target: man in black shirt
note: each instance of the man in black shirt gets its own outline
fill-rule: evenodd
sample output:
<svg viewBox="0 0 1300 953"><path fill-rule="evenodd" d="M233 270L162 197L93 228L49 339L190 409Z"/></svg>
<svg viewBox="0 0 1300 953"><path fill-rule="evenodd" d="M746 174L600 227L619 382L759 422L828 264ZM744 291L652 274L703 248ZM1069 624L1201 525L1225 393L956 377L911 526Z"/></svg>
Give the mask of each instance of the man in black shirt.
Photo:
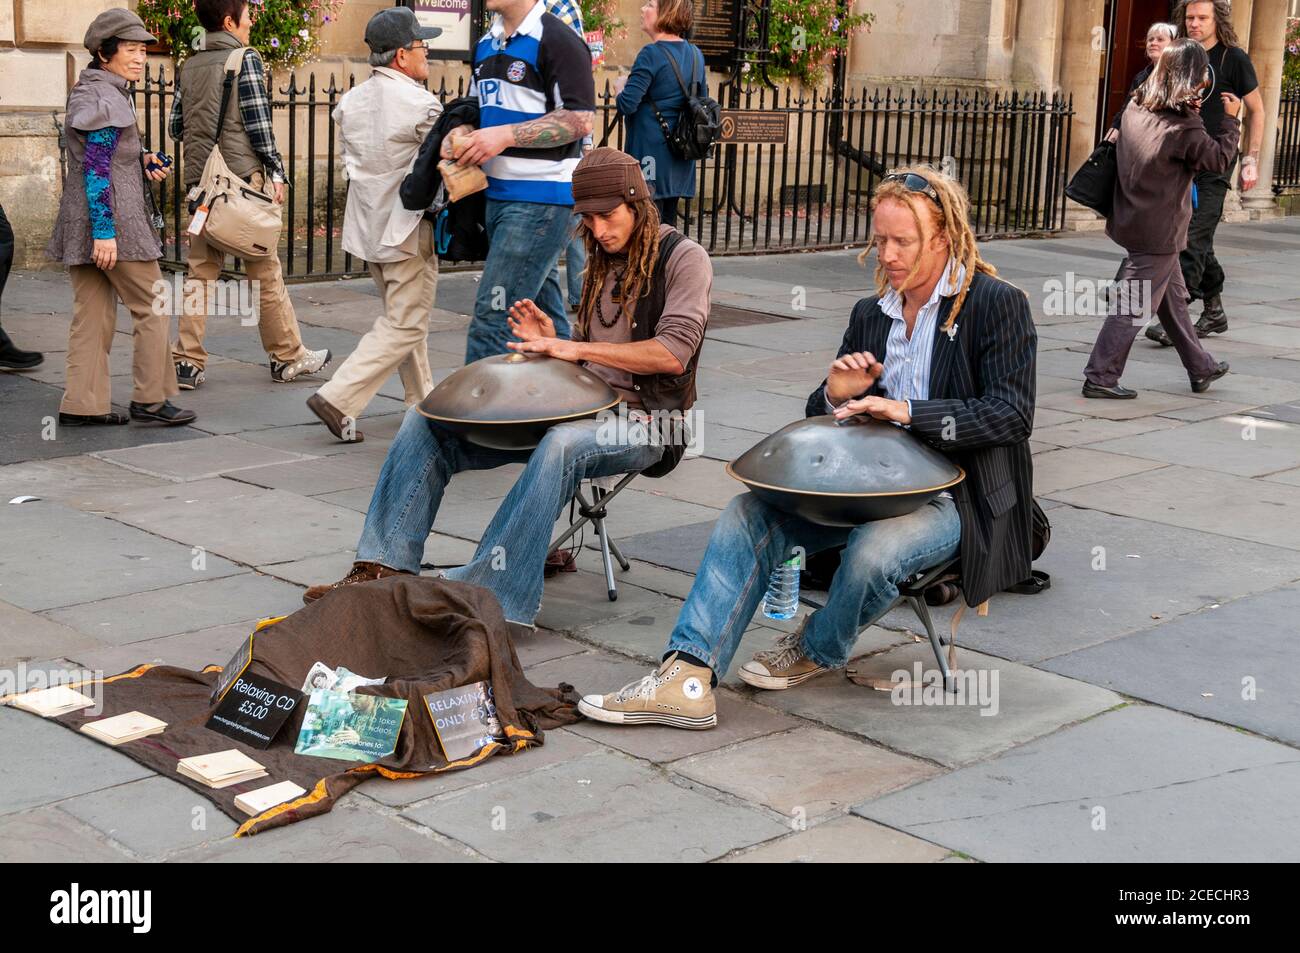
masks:
<svg viewBox="0 0 1300 953"><path fill-rule="evenodd" d="M1211 87L1202 99L1200 111L1207 133L1214 137L1219 132L1224 114L1221 92L1230 92L1243 100L1243 126L1246 130L1247 148L1241 160L1240 192L1249 192L1258 183L1258 161L1263 139L1265 113L1256 73L1247 54L1240 47L1230 20L1231 4L1228 0L1181 0L1173 17L1183 35L1201 43L1209 56ZM1198 202L1188 229L1187 246L1179 257L1184 279L1191 300L1199 298L1206 302L1195 328L1199 337L1228 330L1228 320L1220 299L1226 277L1213 249L1214 234L1222 214L1225 196L1231 185L1229 173L1199 173L1194 180ZM1158 323L1146 330L1147 337L1165 346L1173 344Z"/></svg>

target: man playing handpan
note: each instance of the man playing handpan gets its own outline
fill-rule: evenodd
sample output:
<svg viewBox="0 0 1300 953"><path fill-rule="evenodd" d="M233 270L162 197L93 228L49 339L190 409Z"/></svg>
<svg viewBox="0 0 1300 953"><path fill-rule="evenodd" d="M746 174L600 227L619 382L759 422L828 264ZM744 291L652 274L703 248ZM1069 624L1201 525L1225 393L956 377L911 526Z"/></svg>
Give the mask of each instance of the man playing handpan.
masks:
<svg viewBox="0 0 1300 953"><path fill-rule="evenodd" d="M841 545L846 546L825 607L813 613L799 632L784 637L740 668L740 679L762 689L785 689L846 664L860 630L891 608L902 580L960 554L965 598L972 607L1030 575L1032 468L1028 443L1035 405L1036 335L1025 293L996 277L996 269L980 259L968 221L968 200L960 184L927 167L887 175L873 195L873 246L878 254L877 295L858 302L826 380L809 396L807 416L833 413L840 420L860 414L904 426L966 470L966 480L911 514L848 528L820 526L781 511L748 492L733 499L719 520L657 671L611 694L585 696L578 707L589 718L617 724L662 724L685 728L708 728L717 724L713 685L726 673L764 593L771 572L800 548L809 555Z"/></svg>
<svg viewBox="0 0 1300 953"><path fill-rule="evenodd" d="M608 438L612 428L598 418L566 422L551 427L535 450L499 450L475 445L411 408L389 450L369 506L353 570L341 581L308 589L303 600L309 603L338 588L399 573L416 574L447 483L455 473L526 461L526 468L498 508L469 564L445 572L446 578L489 587L498 598L507 621L530 627L541 605L545 560L553 525L582 479L648 470L653 476L672 468L686 448L680 416L695 402L695 374L709 307L712 271L706 250L674 229L661 224L637 160L617 150L602 147L586 155L573 171L572 189L589 256L573 339L557 338L553 320L528 299L514 303L509 318L513 349L583 364L616 390L633 419L617 442ZM657 441L636 417L646 411L667 415L669 432Z"/></svg>

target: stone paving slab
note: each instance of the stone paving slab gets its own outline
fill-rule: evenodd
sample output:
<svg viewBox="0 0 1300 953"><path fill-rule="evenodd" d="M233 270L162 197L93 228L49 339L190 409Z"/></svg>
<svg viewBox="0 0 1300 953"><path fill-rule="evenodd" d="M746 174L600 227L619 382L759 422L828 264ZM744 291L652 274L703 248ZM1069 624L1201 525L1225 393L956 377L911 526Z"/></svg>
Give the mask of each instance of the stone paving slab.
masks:
<svg viewBox="0 0 1300 953"><path fill-rule="evenodd" d="M701 456L684 458L667 476L657 479L642 478L630 485L652 496L665 496L686 502L724 510L732 498L746 491L744 485L727 474L724 462Z"/></svg>
<svg viewBox="0 0 1300 953"><path fill-rule="evenodd" d="M1080 416L1099 417L1114 420L1125 420L1147 416L1189 406L1195 401L1192 396L1179 396L1152 390L1143 390L1135 400L1109 400L1085 398L1081 394L1065 392L1040 395L1038 399L1039 408L1046 408Z"/></svg>
<svg viewBox="0 0 1300 953"><path fill-rule="evenodd" d="M750 741L722 750L693 757L672 764L673 772L712 788L725 791L745 801L762 804L791 819L808 820L843 811L856 802L870 799L941 773L937 767L834 732L807 727Z"/></svg>
<svg viewBox="0 0 1300 953"><path fill-rule="evenodd" d="M0 433L0 465L73 456L94 451L116 449L154 443L173 443L203 437L204 433L190 426L160 427L136 424L117 426L57 427L57 419L62 390L37 382L25 380L14 374L0 373L0 406L4 406L5 426ZM124 394L118 409L125 411L129 394ZM55 433L55 439L45 440L44 433ZM53 432L48 429L48 421L55 421Z"/></svg>
<svg viewBox="0 0 1300 953"><path fill-rule="evenodd" d="M86 668L110 676L128 671L141 664L165 664L196 671L213 664L223 667L256 626L258 618L250 618L241 621L160 638L117 646L104 646L75 653L70 656Z"/></svg>
<svg viewBox="0 0 1300 953"><path fill-rule="evenodd" d="M266 488L284 490L305 496L320 496L350 489L364 488L368 498L376 483L383 462L375 455L341 454L322 459L306 460L301 459L242 469L230 476L234 479Z"/></svg>
<svg viewBox="0 0 1300 953"><path fill-rule="evenodd" d="M1099 449L1075 448L1055 450L1038 455L1034 460L1033 486L1035 495L1042 495L1058 490L1100 482L1138 472L1159 468L1163 464L1147 459L1138 459L1133 456L1124 456L1119 452L1106 454ZM1146 440L1146 436L1128 439Z"/></svg>
<svg viewBox="0 0 1300 953"><path fill-rule="evenodd" d="M754 691L759 702L864 738L895 750L951 767L981 760L1120 704L1120 697L1109 691L959 647L957 664L961 670L986 671L983 694L972 691L963 696L968 704L894 704L892 694L854 685L839 671L827 673L788 691ZM897 671L912 679L918 661L924 672L936 669L929 643L911 643L870 656L855 663L873 677L891 679ZM997 671L997 693L992 693L992 672Z"/></svg>
<svg viewBox="0 0 1300 953"><path fill-rule="evenodd" d="M1300 401L1290 403L1283 403L1261 407L1256 407L1248 416L1259 419L1276 420L1294 424L1300 424Z"/></svg>
<svg viewBox="0 0 1300 953"><path fill-rule="evenodd" d="M629 560L637 560L694 574L700 565L717 519L712 519L664 530L654 531L617 538L619 548Z"/></svg>
<svg viewBox="0 0 1300 953"><path fill-rule="evenodd" d="M1081 488L1053 492L1052 498L1080 507L1087 507L1119 515L1201 530L1218 535L1293 549L1300 549L1300 539L1294 529L1300 522L1300 488L1210 471L1172 466Z"/></svg>
<svg viewBox="0 0 1300 953"><path fill-rule="evenodd" d="M1052 589L1035 596L1004 594L992 598L987 618L968 612L963 619L957 643L1018 661L1033 663L1134 632L1164 625L1172 619L1250 594L1265 591L1300 577L1300 560L1289 550L1169 526L1139 518L1124 519L1094 511L1063 507L1052 511L1053 539L1036 566L1052 574ZM920 626L904 606L885 616L883 624ZM954 606L931 609L937 630L944 634Z"/></svg>
<svg viewBox="0 0 1300 953"><path fill-rule="evenodd" d="M47 611L47 618L71 627L105 643L123 645L245 620L253 613L259 618L286 615L301 607L301 590L297 587L257 573L246 572L218 579L153 590Z"/></svg>
<svg viewBox="0 0 1300 953"><path fill-rule="evenodd" d="M227 838L219 843L180 852L168 858L180 862L255 863L468 863L480 860L462 846L438 837L425 828L382 815L361 805L360 795L353 791L327 814L249 837Z"/></svg>
<svg viewBox="0 0 1300 953"><path fill-rule="evenodd" d="M403 812L402 816L467 844L487 856L501 861L643 862L706 861L780 835L788 828L755 810L724 804L666 781L655 772L621 755L597 753L544 771L447 796ZM493 816L504 819L504 829L493 829Z"/></svg>
<svg viewBox="0 0 1300 953"><path fill-rule="evenodd" d="M1183 426L1175 430L1151 433L1093 444L1091 449L1189 467L1198 467L1241 476L1258 476L1300 466L1300 425L1244 415L1230 415ZM1128 475L1116 472L1114 476Z"/></svg>
<svg viewBox="0 0 1300 953"><path fill-rule="evenodd" d="M196 846L233 835L238 826L204 797L171 778L155 775L146 779L116 786L63 801L59 806L64 811L117 842L142 860L157 860L171 852ZM138 810L141 803L150 806L146 812Z"/></svg>
<svg viewBox="0 0 1300 953"><path fill-rule="evenodd" d="M8 665L29 659L76 658L78 653L100 647L102 643L82 632L0 600L0 664Z"/></svg>
<svg viewBox="0 0 1300 953"><path fill-rule="evenodd" d="M395 434L404 416L404 408L396 407L389 413L363 415L364 426L360 428L365 435L363 443L344 443L336 440L314 416L311 423L257 430L239 430L234 433L242 440L273 447L280 450L314 456L325 456L341 454L360 454L373 450L377 446L386 446Z"/></svg>
<svg viewBox="0 0 1300 953"><path fill-rule="evenodd" d="M357 513L279 490L267 490L220 478L192 482L167 490L132 491L117 495L103 510L115 519L158 535L187 542L247 564L282 562L309 556L341 551L359 538L363 520Z"/></svg>
<svg viewBox="0 0 1300 953"><path fill-rule="evenodd" d="M1100 418L1081 418L1075 421L1048 427L1034 427L1033 440L1061 447L1088 445L1110 439L1142 433L1171 429L1180 425L1176 421L1167 419L1162 416L1143 416L1125 420L1111 420Z"/></svg>
<svg viewBox="0 0 1300 953"><path fill-rule="evenodd" d="M7 863L132 863L134 859L114 846L96 831L55 807L46 807L0 818L0 859Z"/></svg>
<svg viewBox="0 0 1300 953"><path fill-rule="evenodd" d="M1167 411L1158 416L1174 420L1190 423L1246 412L1254 413L1251 404L1231 401L1209 400L1203 400L1192 406Z"/></svg>
<svg viewBox="0 0 1300 953"><path fill-rule="evenodd" d="M153 776L152 771L86 736L18 709L0 706L0 749L6 753L0 765L0 815L29 810L82 794Z"/></svg>
<svg viewBox="0 0 1300 953"><path fill-rule="evenodd" d="M93 454L97 458L118 466L176 482L184 482L211 478L224 473L269 465L303 461L303 456L248 442L229 436L220 436L190 441L178 447L147 446Z"/></svg>
<svg viewBox="0 0 1300 953"><path fill-rule="evenodd" d="M536 625L562 633L580 633L596 625L613 620L648 615L664 617L680 604L677 600L640 587L623 577L618 578L618 597L616 601L608 601L603 574L579 571L574 573L561 573L545 581L542 606L536 620Z"/></svg>
<svg viewBox="0 0 1300 953"><path fill-rule="evenodd" d="M854 813L990 862L1049 862L1069 858L1076 862L1293 862L1300 857L1300 806L1294 796L1300 769L1293 749L1169 711L1132 705L1033 742L997 758L857 806ZM1104 810L1105 830L1095 830L1099 807Z"/></svg>
<svg viewBox="0 0 1300 953"><path fill-rule="evenodd" d="M61 502L80 509L93 508L100 493L161 486L169 481L134 472L89 456L71 456L48 460L37 460L0 467L0 505L18 496L29 495L50 501Z"/></svg>
<svg viewBox="0 0 1300 953"><path fill-rule="evenodd" d="M1181 617L1159 627L1049 660L1042 667L1197 716L1246 728L1300 747L1300 693L1296 693L1293 674L1300 669L1300 640L1294 622L1300 614L1300 588L1289 586Z"/></svg>
<svg viewBox="0 0 1300 953"><path fill-rule="evenodd" d="M482 786L506 779L519 779L545 768L578 759L601 750L600 746L561 727L546 731L541 746L514 753L494 756L473 768L417 778L392 780L377 778L358 789L364 796L382 805L400 809L451 792Z"/></svg>
<svg viewBox="0 0 1300 953"><path fill-rule="evenodd" d="M711 418L706 424L706 435L701 438L701 452L705 457L726 462L731 462L761 441L773 431L740 428L713 422Z"/></svg>
<svg viewBox="0 0 1300 953"><path fill-rule="evenodd" d="M857 817L839 817L724 859L723 863L928 863L942 861L951 854L948 850L883 826Z"/></svg>
<svg viewBox="0 0 1300 953"><path fill-rule="evenodd" d="M242 568L210 552L203 571L194 570L190 545L171 542L121 523L80 512L55 503L37 502L0 506L0 538L25 540L21 551L0 547L0 598L31 612L84 603L146 590L237 574ZM161 490L149 489L137 492L157 495Z"/></svg>

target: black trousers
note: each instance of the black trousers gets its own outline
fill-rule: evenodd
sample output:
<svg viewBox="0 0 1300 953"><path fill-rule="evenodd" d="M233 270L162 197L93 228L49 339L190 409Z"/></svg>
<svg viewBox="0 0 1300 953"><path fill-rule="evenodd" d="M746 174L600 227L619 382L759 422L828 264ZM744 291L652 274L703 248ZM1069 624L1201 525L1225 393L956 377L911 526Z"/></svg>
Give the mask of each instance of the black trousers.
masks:
<svg viewBox="0 0 1300 953"><path fill-rule="evenodd" d="M679 197L667 197L669 198L656 199L655 204L658 209L661 222L664 224L675 227L677 222L677 208L679 201Z"/></svg>
<svg viewBox="0 0 1300 953"><path fill-rule="evenodd" d="M1 205L0 208L0 301L2 301L4 289L10 272L14 256L15 244L14 233Z"/></svg>
<svg viewBox="0 0 1300 953"><path fill-rule="evenodd" d="M1215 255L1213 244L1216 230L1222 215L1225 197L1230 188L1229 175L1214 173L1201 173L1195 176L1198 203L1188 227L1188 245L1180 255L1180 263L1186 288L1191 299L1207 299L1221 294L1225 281L1225 274Z"/></svg>

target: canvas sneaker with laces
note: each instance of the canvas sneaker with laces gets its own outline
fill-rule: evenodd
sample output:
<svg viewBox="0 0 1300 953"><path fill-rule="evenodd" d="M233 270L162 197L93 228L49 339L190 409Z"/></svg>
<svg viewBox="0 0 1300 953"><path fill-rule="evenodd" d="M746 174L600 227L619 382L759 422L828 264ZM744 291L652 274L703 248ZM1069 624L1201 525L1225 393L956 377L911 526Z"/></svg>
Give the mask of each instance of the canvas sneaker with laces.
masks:
<svg viewBox="0 0 1300 953"><path fill-rule="evenodd" d="M308 351L301 357L291 362L278 362L274 358L270 358L271 374L273 382L288 383L300 376L314 374L329 364L332 356L328 348L316 351Z"/></svg>
<svg viewBox="0 0 1300 953"><path fill-rule="evenodd" d="M579 712L590 719L612 724L634 725L655 724L687 729L708 729L717 725L716 704L711 686L712 672L706 667L695 666L679 659L677 653L672 653L655 672L608 695L585 695L578 704Z"/></svg>
<svg viewBox="0 0 1300 953"><path fill-rule="evenodd" d="M805 656L801 647L803 628L802 624L798 631L780 636L772 649L757 652L751 661L744 664L738 673L741 680L754 687L772 690L788 689L830 670Z"/></svg>

